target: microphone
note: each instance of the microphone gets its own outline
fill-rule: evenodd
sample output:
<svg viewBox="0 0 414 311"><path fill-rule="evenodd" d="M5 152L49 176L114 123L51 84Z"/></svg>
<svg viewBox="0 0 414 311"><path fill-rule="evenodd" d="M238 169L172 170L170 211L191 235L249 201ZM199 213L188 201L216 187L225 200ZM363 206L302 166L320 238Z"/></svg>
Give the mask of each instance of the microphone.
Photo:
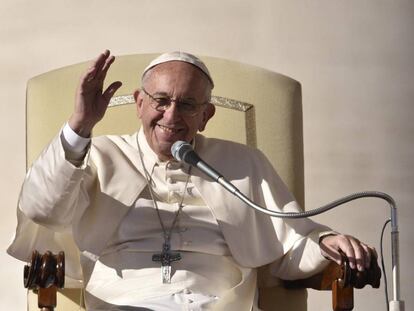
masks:
<svg viewBox="0 0 414 311"><path fill-rule="evenodd" d="M171 153L176 160L183 162L192 166L196 167L212 179L220 184L224 187L229 191L234 194L239 191L236 187L224 178L223 175L218 172L204 161L198 155L190 144L184 141L176 141L171 148Z"/></svg>

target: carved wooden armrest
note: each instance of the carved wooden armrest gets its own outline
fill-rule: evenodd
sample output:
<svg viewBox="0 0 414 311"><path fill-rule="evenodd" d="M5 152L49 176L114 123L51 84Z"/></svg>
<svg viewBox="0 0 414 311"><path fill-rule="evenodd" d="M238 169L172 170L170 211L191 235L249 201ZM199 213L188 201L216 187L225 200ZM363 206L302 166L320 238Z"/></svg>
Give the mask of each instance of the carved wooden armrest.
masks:
<svg viewBox="0 0 414 311"><path fill-rule="evenodd" d="M60 251L58 255L54 255L49 251L42 255L38 253L35 249L32 254L31 262L24 267L24 286L27 288L38 292L38 307L43 311L52 311L56 306L56 300L57 288L63 288L64 286L65 267L64 260L64 253Z"/></svg>
<svg viewBox="0 0 414 311"><path fill-rule="evenodd" d="M359 271L355 269L351 269L347 260L345 260L341 266L332 261L321 273L305 279L300 280L284 281L284 286L289 289L310 288L318 290L332 290L332 300L333 310L338 311L348 311L353 309L354 305L353 292L353 288L362 288L369 284L374 288L379 288L380 284L381 272L376 259L373 255L370 268L363 271Z"/></svg>

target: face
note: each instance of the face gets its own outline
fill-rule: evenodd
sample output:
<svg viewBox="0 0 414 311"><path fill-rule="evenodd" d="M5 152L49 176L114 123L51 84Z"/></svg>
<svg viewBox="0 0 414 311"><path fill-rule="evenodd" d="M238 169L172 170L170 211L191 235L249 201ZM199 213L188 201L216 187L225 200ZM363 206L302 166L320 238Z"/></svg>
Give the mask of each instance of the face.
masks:
<svg viewBox="0 0 414 311"><path fill-rule="evenodd" d="M199 112L194 116L183 116L177 109L177 103L175 100L167 110L161 112L154 109L150 104L151 99L145 92L136 90L135 97L138 117L141 119L144 132L149 145L161 160L167 160L172 158L171 153L171 147L176 140L181 140L191 142L198 131L203 131L208 121L214 114L215 110L214 105L209 103L201 106ZM184 62L176 61L159 64L148 72L143 86L148 93L152 95L167 96L176 100L195 102L200 104L208 101L211 87L207 78L199 69L192 65Z"/></svg>

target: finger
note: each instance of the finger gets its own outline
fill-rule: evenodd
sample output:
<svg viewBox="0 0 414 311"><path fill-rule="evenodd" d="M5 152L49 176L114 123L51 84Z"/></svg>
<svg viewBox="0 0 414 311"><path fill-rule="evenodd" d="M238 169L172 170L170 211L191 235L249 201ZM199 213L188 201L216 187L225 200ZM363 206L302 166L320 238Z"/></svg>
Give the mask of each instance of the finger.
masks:
<svg viewBox="0 0 414 311"><path fill-rule="evenodd" d="M355 256L355 260L356 266L359 271L363 271L365 268L365 263L366 257L364 248L361 245L360 241L352 237L349 237L349 240L353 248Z"/></svg>
<svg viewBox="0 0 414 311"><path fill-rule="evenodd" d="M109 103L110 100L116 91L122 86L122 82L118 81L117 81L115 82L114 82L110 85L107 88L103 93L102 95L106 102Z"/></svg>
<svg viewBox="0 0 414 311"><path fill-rule="evenodd" d="M376 247L372 247L371 249L372 253L372 255L374 255L377 260L378 258L378 254L375 248Z"/></svg>
<svg viewBox="0 0 414 311"><path fill-rule="evenodd" d="M105 61L105 63L103 65L101 71L97 73L97 77L100 79L104 80L106 76L108 70L112 64L115 60L115 57L113 56L109 56Z"/></svg>
<svg viewBox="0 0 414 311"><path fill-rule="evenodd" d="M100 54L95 60L93 64L93 67L96 67L97 69L101 69L105 63L107 58L110 56L110 51L108 50L106 50Z"/></svg>
<svg viewBox="0 0 414 311"><path fill-rule="evenodd" d="M80 82L81 87L85 87L86 85L94 80L96 76L98 71L105 63L106 58L109 56L109 52L107 49L106 51L102 53L92 62L90 66L81 77Z"/></svg>
<svg viewBox="0 0 414 311"><path fill-rule="evenodd" d="M355 256L355 252L352 244L347 236L340 236L338 242L338 249L342 251L346 256L347 257L351 268L354 269L355 269L356 265Z"/></svg>
<svg viewBox="0 0 414 311"><path fill-rule="evenodd" d="M365 261L365 268L368 269L369 269L371 262L371 252L372 252L369 246L363 243L361 243L361 247L362 247L364 252L365 258L364 263Z"/></svg>
<svg viewBox="0 0 414 311"><path fill-rule="evenodd" d="M108 50L106 50L98 56L92 63L88 71L89 73L88 75L90 79L94 79L99 73L102 69L106 62L106 61L110 55L110 51Z"/></svg>

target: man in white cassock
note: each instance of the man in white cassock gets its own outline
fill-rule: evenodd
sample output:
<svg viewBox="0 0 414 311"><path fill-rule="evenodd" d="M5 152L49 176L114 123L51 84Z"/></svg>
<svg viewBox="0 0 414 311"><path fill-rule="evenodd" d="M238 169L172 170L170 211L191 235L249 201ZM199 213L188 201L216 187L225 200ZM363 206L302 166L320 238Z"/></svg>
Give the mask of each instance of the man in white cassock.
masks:
<svg viewBox="0 0 414 311"><path fill-rule="evenodd" d="M210 73L202 61L191 54L180 52L166 53L155 59L145 70L142 77L142 87L134 93L138 116L143 124L135 135L90 137L94 126L103 118L111 97L122 84L118 80L103 90L105 76L115 58L106 50L92 64L82 77L77 91L74 110L66 124L29 170L23 185L18 207L19 221L16 237L8 252L21 259L27 259L33 247L44 248L59 244L69 236L79 250L80 258L69 255L67 259L67 274L74 279L83 279L87 310L257 310L256 283L256 268L270 263L271 276L286 279L303 278L318 272L326 266L328 258L340 262L342 251L349 259L351 267L363 270L370 266L371 249L353 237L334 233L328 228L307 219L283 220L255 212L198 171L174 159L171 153L173 143L180 140L190 143L200 156L228 178L239 190L261 206L278 211L300 211L298 205L268 161L260 151L232 142L207 138L199 134L214 115L215 107L209 102L214 85ZM30 238L33 234L44 239L33 242ZM82 270L78 271L75 266L80 263Z"/></svg>

